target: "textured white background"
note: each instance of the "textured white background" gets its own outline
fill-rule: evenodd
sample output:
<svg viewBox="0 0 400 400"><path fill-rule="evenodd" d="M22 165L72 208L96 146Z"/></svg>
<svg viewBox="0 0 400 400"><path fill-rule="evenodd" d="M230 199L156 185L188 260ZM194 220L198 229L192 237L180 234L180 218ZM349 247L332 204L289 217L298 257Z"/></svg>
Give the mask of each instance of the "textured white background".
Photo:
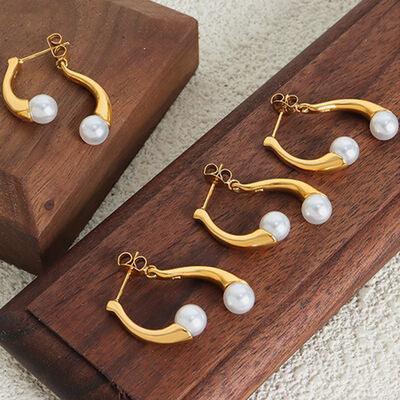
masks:
<svg viewBox="0 0 400 400"><path fill-rule="evenodd" d="M87 233L254 91L356 4L357 0L159 0L164 4L194 16L200 22L201 63L197 73L104 202L81 236ZM313 399L324 400L398 400L400 396L400 278L398 273L400 259L398 255L379 273L319 332L252 396L250 400L309 400ZM0 348L0 400L54 400L55 396L43 387L12 358ZM4 304L31 281L33 277L1 262L0 271L0 306Z"/></svg>

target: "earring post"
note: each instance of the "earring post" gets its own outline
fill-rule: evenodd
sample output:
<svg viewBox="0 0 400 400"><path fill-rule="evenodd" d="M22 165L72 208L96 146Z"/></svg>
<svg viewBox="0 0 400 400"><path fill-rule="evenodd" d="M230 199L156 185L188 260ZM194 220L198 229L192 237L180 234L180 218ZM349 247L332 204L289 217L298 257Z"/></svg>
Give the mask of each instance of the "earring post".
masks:
<svg viewBox="0 0 400 400"><path fill-rule="evenodd" d="M218 181L216 180L214 180L211 185L207 194L206 198L202 207L201 208L205 210L213 193L215 188Z"/></svg>
<svg viewBox="0 0 400 400"><path fill-rule="evenodd" d="M46 48L48 49L43 50L25 57L19 59L20 62L23 62L31 60L39 57L47 53L52 51L52 48ZM70 42L65 42L59 45L57 46L66 46L70 45Z"/></svg>
<svg viewBox="0 0 400 400"><path fill-rule="evenodd" d="M281 123L283 115L285 114L283 113L285 112L281 111L278 116L278 117L277 121L275 125L271 136L272 136L274 139Z"/></svg>
<svg viewBox="0 0 400 400"><path fill-rule="evenodd" d="M126 274L123 282L116 298L115 301L119 302L119 301L122 296L126 286L132 273L133 269L134 268L129 268L129 269Z"/></svg>

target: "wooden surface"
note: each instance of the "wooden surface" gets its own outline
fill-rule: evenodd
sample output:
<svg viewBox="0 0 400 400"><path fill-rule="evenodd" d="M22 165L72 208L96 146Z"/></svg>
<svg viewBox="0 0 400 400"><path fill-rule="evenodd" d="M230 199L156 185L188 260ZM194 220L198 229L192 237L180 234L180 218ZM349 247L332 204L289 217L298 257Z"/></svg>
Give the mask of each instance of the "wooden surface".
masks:
<svg viewBox="0 0 400 400"><path fill-rule="evenodd" d="M290 170L262 147L263 138L273 127L275 115L268 104L270 95L277 90L295 92L309 102L342 97L361 97L382 104L399 114L400 96L394 84L400 62L398 51L400 4L394 0L369 0L362 3L212 130L75 247L53 268L26 289L3 309L0 315L0 339L3 345L64 399L204 400L215 399L228 400L244 399L331 317L400 247L400 232L398 227L400 146L399 137L389 142L378 142L369 134L367 122L361 117L344 114L293 116L285 121L280 131L282 143L295 154L310 158L326 152L332 139L343 134L354 137L361 146L361 158L351 168L333 175L308 174ZM209 323L205 332L190 343L165 347L138 342L126 333L115 318L104 310L107 300L115 296L123 276L114 263L119 251L139 249L151 262L163 267L191 264L218 265L246 279L256 291L257 303L252 312L244 316L233 316L224 309L220 290L211 284L195 281L177 282L131 281L123 303L135 321L148 327L159 327L170 323L180 305L191 302L201 305L208 313ZM202 166L209 161L224 162L242 182L269 177L301 178L329 195L334 207L334 214L329 223L317 228L302 221L299 202L284 194L237 195L218 189L209 209L218 223L229 231L246 232L254 228L264 212L277 209L289 214L293 229L287 240L270 250L245 251L226 248L215 241L191 218L194 209L202 203L208 187L201 175ZM63 375L66 366L77 374Z"/></svg>
<svg viewBox="0 0 400 400"><path fill-rule="evenodd" d="M109 139L100 146L89 146L80 139L78 130L81 120L94 112L94 101L89 92L64 78L56 69L54 60L49 56L25 63L15 82L15 90L18 95L28 98L43 92L54 97L59 105L58 117L54 122L44 126L19 120L9 113L4 104L0 105L1 132L0 137L0 258L24 268L33 273L40 273L44 267L62 254L88 221L107 193L196 69L198 62L197 24L194 19L145 0L110 1L100 0L53 1L43 0L28 2L21 0L6 0L0 4L0 40L1 76L5 73L8 58L15 56L22 57L46 47L46 37L53 32L60 32L71 44L69 51L70 67L98 81L108 93L112 104L113 118Z"/></svg>

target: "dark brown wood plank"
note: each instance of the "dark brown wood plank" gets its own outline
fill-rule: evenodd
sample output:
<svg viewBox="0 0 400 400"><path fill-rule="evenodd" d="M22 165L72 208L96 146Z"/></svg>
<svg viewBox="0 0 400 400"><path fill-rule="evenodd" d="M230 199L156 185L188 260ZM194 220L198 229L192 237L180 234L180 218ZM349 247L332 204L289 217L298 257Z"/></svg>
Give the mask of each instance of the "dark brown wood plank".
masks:
<svg viewBox="0 0 400 400"><path fill-rule="evenodd" d="M290 170L262 148L262 138L271 128L275 118L268 106L268 97L280 86L302 94L306 100L354 95L369 98L396 110L399 94L390 92L390 83L394 78L399 59L392 41L400 32L394 21L399 18L399 6L393 1L365 2L276 77L269 82L127 203L70 252L57 268L34 283L4 309L0 316L1 342L19 358L43 367L38 374L45 377L65 398L76 398L58 380L39 357L23 354L22 346L28 350L34 338L18 337L18 325L24 315L28 332L36 327L33 337L47 343L59 343L59 354L68 354L63 339L74 346L93 364L93 373L99 369L123 393L134 399L243 399L288 357L346 301L399 247L399 231L395 223L399 207L399 139L382 144L369 137L364 119L345 115L294 117L282 126L282 139L296 154L322 154L336 135L347 134L356 138L362 149L362 159L350 169L342 173L328 176L308 175ZM170 322L176 309L184 302L193 301L205 307L210 318L208 330L194 342L181 346L161 347L139 343L124 332L115 320L104 312L104 304L109 296L114 296L121 279L114 261L117 252L138 247L155 263L164 266L191 263L219 264L248 279L256 290L258 302L253 312L245 317L233 317L224 310L219 290L205 283L191 282L168 283L132 281L125 303L135 320L148 326L158 326ZM230 166L241 180L253 180L270 176L289 176L304 179L325 191L331 198L335 207L333 221L328 225L317 228L304 224L299 215L299 203L283 195L236 195L219 190L211 209L218 222L229 229L245 231L254 227L262 213L277 208L289 214L294 225L289 240L270 251L245 252L225 248L212 240L191 218L192 210L203 201L206 189L200 170L204 162L220 160ZM28 307L60 336L61 340L23 310L44 290L44 294ZM377 58L371 57L375 36L388 48ZM369 68L349 69L346 63L356 64L362 58L369 61ZM376 160L386 160L377 169ZM85 317L76 315L77 310L83 310ZM84 300L87 309L79 308ZM92 398L105 398L96 393Z"/></svg>
<svg viewBox="0 0 400 400"><path fill-rule="evenodd" d="M146 0L132 0L121 3L102 0L78 0L71 2L57 2L46 0L29 3L23 0L1 2L0 8L0 56L3 61L1 71L3 75L7 66L6 60L13 56L22 57L46 47L46 36L57 30L70 42L69 59L71 67L97 80L108 92L113 108L113 118L109 139L99 147L88 146L79 138L79 124L84 117L93 113L94 102L89 93L81 87L65 79L57 70L53 59L48 57L25 63L15 82L15 90L22 97L31 98L36 94L44 92L53 96L59 103L59 117L50 124L43 126L22 121L11 115L3 104L0 108L0 121L2 128L0 139L1 156L0 161L0 257L33 273L41 272L44 264L48 264L63 253L88 221L102 200L196 69L198 62L197 22L191 18ZM29 23L22 23L21 16L29 14ZM19 29L9 29L10 25Z"/></svg>

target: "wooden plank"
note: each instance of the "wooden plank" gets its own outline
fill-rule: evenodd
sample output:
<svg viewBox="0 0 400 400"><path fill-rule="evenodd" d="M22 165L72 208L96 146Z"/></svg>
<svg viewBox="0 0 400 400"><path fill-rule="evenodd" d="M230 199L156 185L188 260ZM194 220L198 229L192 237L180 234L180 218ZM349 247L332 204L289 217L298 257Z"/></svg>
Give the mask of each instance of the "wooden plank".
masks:
<svg viewBox="0 0 400 400"><path fill-rule="evenodd" d="M100 146L89 146L80 139L78 131L80 122L86 116L94 113L94 101L86 90L64 78L57 70L53 58L46 57L25 63L15 82L15 92L26 99L43 92L51 95L58 101L59 113L56 120L46 126L24 122L14 117L4 106L0 108L1 135L0 144L2 155L0 162L0 257L33 273L40 273L44 266L63 254L88 221L105 196L194 72L198 63L197 23L194 19L148 1L140 0L127 1L122 4L103 0L80 0L65 2L46 0L30 3L23 0L1 2L0 8L0 54L3 61L2 72L7 68L6 59L15 56L22 57L46 47L46 37L57 29L71 44L68 51L71 67L97 80L108 92L112 104L113 118L109 139ZM21 15L29 14L29 23L21 25ZM10 25L20 29L9 29Z"/></svg>
<svg viewBox="0 0 400 400"><path fill-rule="evenodd" d="M392 87L400 61L395 44L399 31L400 5L395 1L365 1L250 98L82 241L53 269L25 290L0 313L0 339L2 344L65 399L83 399L81 377L67 377L68 387L60 376L64 366L58 360L66 355L74 371L82 367L87 373L86 380L94 390L86 390L86 398L177 399L244 399L323 324L400 247L400 233L396 223L399 206L399 139L380 144L369 135L366 121L351 115L292 116L282 127L282 140L294 153L312 156L324 153L334 137L344 134L355 137L361 148L361 159L346 171L333 175L311 175L290 170L262 148L262 139L272 128L275 116L268 105L269 96L278 88L294 92L311 101L340 97L364 97L385 105L395 111L400 97ZM119 251L139 248L152 262L164 267L195 263L220 265L245 278L252 284L257 296L256 308L246 316L234 317L224 309L218 289L201 282L146 282L135 279L128 289L125 305L136 321L150 327L158 327L170 322L175 311L182 303L195 302L206 308L210 323L205 333L189 344L163 347L141 343L130 337L104 309L106 300L114 296L121 281L121 274L115 266L115 257ZM246 252L226 248L211 239L202 228L191 220L192 211L203 201L207 187L201 176L201 167L208 161L223 161L242 181L281 176L303 179L329 194L334 206L334 214L330 223L320 227L309 226L300 218L299 203L284 195L237 195L218 190L210 209L221 225L232 231L246 231L254 227L260 216L268 210L279 209L291 216L293 229L289 238L274 249ZM51 347L51 354L27 351L40 342L43 349ZM384 47L378 57L373 56L377 43ZM77 389L72 393L69 387L77 381ZM385 160L377 169L376 160Z"/></svg>

